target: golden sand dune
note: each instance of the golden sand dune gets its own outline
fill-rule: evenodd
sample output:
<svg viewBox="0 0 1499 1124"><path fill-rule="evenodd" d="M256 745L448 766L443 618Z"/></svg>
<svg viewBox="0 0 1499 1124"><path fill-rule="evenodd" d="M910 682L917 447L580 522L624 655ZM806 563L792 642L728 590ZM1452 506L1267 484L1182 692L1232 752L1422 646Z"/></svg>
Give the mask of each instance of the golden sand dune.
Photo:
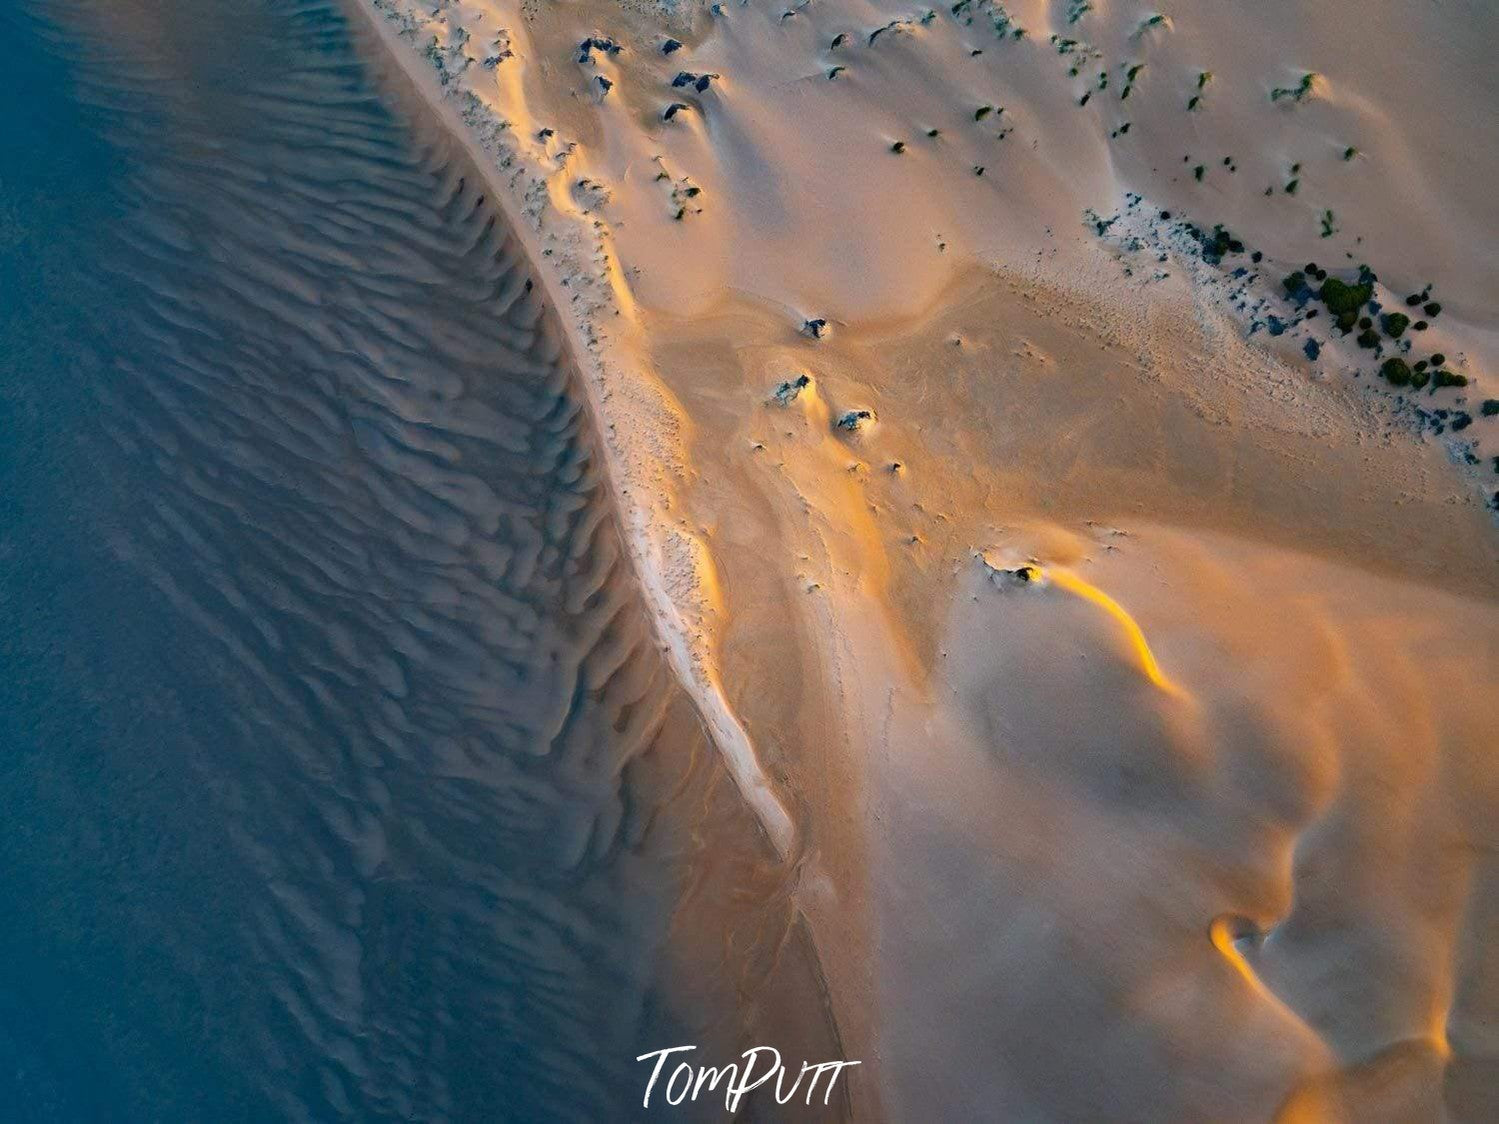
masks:
<svg viewBox="0 0 1499 1124"><path fill-rule="evenodd" d="M635 560L664 640L745 797L797 877L846 1050L865 1061L852 1090L855 1115L895 1119L1491 1119L1499 1109L1499 997L1494 978L1499 647L1496 354L1495 169L1494 9L1481 5L1379 5L1312 12L1297 4L1151 6L969 0L935 9L874 0L787 4L359 0L397 58L479 158L539 264L585 374Z"/></svg>

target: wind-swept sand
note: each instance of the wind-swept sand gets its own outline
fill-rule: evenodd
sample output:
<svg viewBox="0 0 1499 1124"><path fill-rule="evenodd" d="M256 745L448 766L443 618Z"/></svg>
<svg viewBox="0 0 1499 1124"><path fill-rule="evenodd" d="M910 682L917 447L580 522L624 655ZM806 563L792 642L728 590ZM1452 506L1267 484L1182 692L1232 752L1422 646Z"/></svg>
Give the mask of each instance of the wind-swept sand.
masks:
<svg viewBox="0 0 1499 1124"><path fill-rule="evenodd" d="M1484 54L1499 28L1488 6L1379 4L1310 13L1302 5L960 4L935 10L889 3L679 4L359 1L407 68L474 149L525 235L572 335L660 632L763 827L794 865L847 1051L866 1063L852 1089L858 1114L1019 1119L1487 1119L1499 1111L1499 991L1485 942L1496 900L1499 595L1493 501L1499 445L1495 260L1496 80ZM1362 264L1378 275L1345 335L1316 273L1357 286ZM1420 365L1421 389L1379 376L1391 358Z"/></svg>

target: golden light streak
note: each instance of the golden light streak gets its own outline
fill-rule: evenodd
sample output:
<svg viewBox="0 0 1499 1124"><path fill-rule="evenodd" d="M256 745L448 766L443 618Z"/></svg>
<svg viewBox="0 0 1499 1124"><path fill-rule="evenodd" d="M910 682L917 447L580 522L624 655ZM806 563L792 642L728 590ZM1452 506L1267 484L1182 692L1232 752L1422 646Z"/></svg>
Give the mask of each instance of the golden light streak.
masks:
<svg viewBox="0 0 1499 1124"><path fill-rule="evenodd" d="M1144 672L1153 685L1174 697L1187 698L1187 693L1166 675L1155 658L1139 625L1123 607L1106 593L1069 570L1059 567L1040 567L1040 575L1059 587L1101 608L1123 629Z"/></svg>

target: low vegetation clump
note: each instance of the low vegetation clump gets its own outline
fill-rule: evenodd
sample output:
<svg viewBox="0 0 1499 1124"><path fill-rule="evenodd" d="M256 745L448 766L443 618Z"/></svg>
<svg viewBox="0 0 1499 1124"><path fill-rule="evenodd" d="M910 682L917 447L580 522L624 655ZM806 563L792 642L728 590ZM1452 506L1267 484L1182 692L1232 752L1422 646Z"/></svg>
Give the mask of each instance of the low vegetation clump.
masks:
<svg viewBox="0 0 1499 1124"><path fill-rule="evenodd" d="M1358 265L1356 278L1349 280L1331 276L1313 260L1287 274L1279 281L1287 300L1303 310L1309 301L1319 301L1344 336L1355 332L1358 347L1375 352L1378 376L1393 387L1435 391L1469 386L1469 378L1446 367L1447 356L1439 352L1410 361L1398 354L1384 357L1389 341L1399 341L1392 349L1405 352L1412 350L1405 334L1429 328L1426 320L1411 321L1413 313L1383 310L1375 297L1378 276L1365 264ZM1179 223L1177 227L1198 242L1205 261L1218 265L1226 255L1246 251L1245 245L1220 223L1207 232L1192 223ZM1499 398L1488 398L1473 412L1438 410L1433 415L1454 433L1472 424L1477 414L1485 418L1499 416ZM1273 315L1263 320L1273 337L1317 317L1320 309L1313 306L1288 323ZM1420 292L1407 296L1404 304L1434 318L1443 307L1432 299L1430 283ZM1322 356L1324 344L1307 337L1300 346L1307 359L1316 363ZM1332 211L1323 213L1324 227L1333 227ZM1162 210L1157 215L1164 223L1172 220L1172 212ZM1111 221L1095 223L1099 234L1104 234ZM1250 259L1258 263L1264 256L1254 251ZM1200 175L1205 166L1197 165L1192 171ZM1236 278L1249 271L1240 269L1233 274ZM1190 154L1182 162L1191 164Z"/></svg>
<svg viewBox="0 0 1499 1124"><path fill-rule="evenodd" d="M1356 313L1373 297L1373 288L1372 281L1362 281L1354 286L1335 278L1328 278L1322 285L1318 295L1331 313L1340 316L1346 313Z"/></svg>
<svg viewBox="0 0 1499 1124"><path fill-rule="evenodd" d="M1410 385L1412 378L1412 370L1405 360L1397 357L1393 357L1386 360L1380 369L1380 375L1394 386L1405 386Z"/></svg>
<svg viewBox="0 0 1499 1124"><path fill-rule="evenodd" d="M713 80L720 78L718 74L705 73L701 74L685 71L681 71L676 75L671 84L672 88L680 88L691 86L701 93L708 90Z"/></svg>
<svg viewBox="0 0 1499 1124"><path fill-rule="evenodd" d="M1315 72L1307 72L1295 87L1279 87L1272 89L1270 96L1272 102L1287 100L1298 103L1306 99L1313 91L1318 77Z"/></svg>
<svg viewBox="0 0 1499 1124"><path fill-rule="evenodd" d="M582 41L579 46L579 63L586 64L592 62L592 52L596 50L612 57L620 54L623 48L612 39L603 37L591 37Z"/></svg>
<svg viewBox="0 0 1499 1124"><path fill-rule="evenodd" d="M1134 33L1137 38L1141 37L1154 28L1163 28L1170 30L1170 18L1160 13L1155 13L1147 17L1139 26Z"/></svg>
<svg viewBox="0 0 1499 1124"><path fill-rule="evenodd" d="M1201 245L1203 258L1211 264L1219 264L1225 255L1242 253L1245 248L1244 243L1220 224L1216 224L1211 232L1205 232L1194 226L1187 227L1189 231Z"/></svg>
<svg viewBox="0 0 1499 1124"><path fill-rule="evenodd" d="M811 384L811 377L804 373L794 379L781 382L773 393L774 399L782 406L788 405L798 397L801 391Z"/></svg>
<svg viewBox="0 0 1499 1124"><path fill-rule="evenodd" d="M1499 399L1485 399L1481 406L1481 414L1485 417L1489 417L1499 415Z"/></svg>

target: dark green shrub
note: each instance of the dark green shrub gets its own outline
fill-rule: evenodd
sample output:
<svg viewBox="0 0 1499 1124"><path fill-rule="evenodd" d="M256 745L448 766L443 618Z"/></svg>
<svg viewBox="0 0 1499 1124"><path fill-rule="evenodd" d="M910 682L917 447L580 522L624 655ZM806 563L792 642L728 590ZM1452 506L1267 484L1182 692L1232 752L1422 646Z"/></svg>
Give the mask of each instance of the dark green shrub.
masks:
<svg viewBox="0 0 1499 1124"><path fill-rule="evenodd" d="M1395 357L1386 360L1380 369L1380 375L1393 385L1398 386L1405 386L1410 384L1412 380L1412 373L1410 367L1403 359Z"/></svg>
<svg viewBox="0 0 1499 1124"><path fill-rule="evenodd" d="M1468 380L1466 376L1455 373L1447 369L1443 368L1436 370L1433 374L1433 382L1434 388L1453 387L1464 387L1468 385Z"/></svg>
<svg viewBox="0 0 1499 1124"><path fill-rule="evenodd" d="M1345 312L1355 312L1370 300L1373 294L1372 283L1365 282L1355 285L1350 285L1336 278L1328 278L1321 286L1319 296L1330 312L1340 315Z"/></svg>
<svg viewBox="0 0 1499 1124"><path fill-rule="evenodd" d="M1381 325L1386 335L1392 338L1398 338L1410 323L1410 318L1403 313L1396 312L1392 313L1386 313L1381 316Z"/></svg>

